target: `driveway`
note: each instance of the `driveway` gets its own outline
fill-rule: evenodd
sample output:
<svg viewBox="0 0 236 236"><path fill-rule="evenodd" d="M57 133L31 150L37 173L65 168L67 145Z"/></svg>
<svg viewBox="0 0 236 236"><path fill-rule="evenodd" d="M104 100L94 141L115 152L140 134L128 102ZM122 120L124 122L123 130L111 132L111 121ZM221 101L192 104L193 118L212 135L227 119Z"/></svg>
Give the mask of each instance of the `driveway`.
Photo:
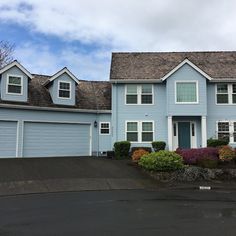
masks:
<svg viewBox="0 0 236 236"><path fill-rule="evenodd" d="M96 190L127 189L134 189L155 188L155 182L151 179L132 166L128 165L128 160L113 160L101 158L89 157L62 157L58 158L40 158L4 159L0 159L0 195L8 195L32 193L52 192L69 191Z"/></svg>

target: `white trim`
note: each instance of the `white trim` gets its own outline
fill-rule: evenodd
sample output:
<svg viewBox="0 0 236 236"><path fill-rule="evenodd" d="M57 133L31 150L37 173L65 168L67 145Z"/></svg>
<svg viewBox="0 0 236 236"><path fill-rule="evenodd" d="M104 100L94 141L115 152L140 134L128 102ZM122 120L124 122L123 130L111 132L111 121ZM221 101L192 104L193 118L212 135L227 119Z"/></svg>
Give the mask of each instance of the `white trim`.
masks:
<svg viewBox="0 0 236 236"><path fill-rule="evenodd" d="M149 144L153 142L154 140L155 128L155 124L153 120L126 120L125 123L125 140L127 140L127 123L130 122L135 122L137 123L137 127L138 139L137 141L130 141L130 143L139 143L139 144L143 143L147 143ZM152 132L153 134L152 141L142 141L142 123L144 122L148 122L152 123L152 128L153 128ZM151 134L151 131L150 132Z"/></svg>
<svg viewBox="0 0 236 236"><path fill-rule="evenodd" d="M99 123L99 134L102 135L110 135L111 131L110 132L111 127L110 122L102 121L100 122ZM108 129L109 131L109 133L101 133L102 126L101 128L102 123L103 124L109 124L109 127L107 128L102 128L104 129Z"/></svg>
<svg viewBox="0 0 236 236"><path fill-rule="evenodd" d="M175 104L199 104L199 88L198 81L196 80L176 80L175 83ZM196 102L177 102L177 83L195 83L196 85Z"/></svg>
<svg viewBox="0 0 236 236"><path fill-rule="evenodd" d="M33 106L10 104L0 104L0 108L11 109L16 109L33 110L37 110L42 111L40 110L49 111L58 112L62 111L76 113L88 113L105 114L110 114L111 112L111 110L95 110L83 109L67 108L63 108L45 107Z"/></svg>
<svg viewBox="0 0 236 236"><path fill-rule="evenodd" d="M11 95L22 96L23 94L23 76L21 75L7 74L6 87L6 94ZM21 87L21 93L16 93L8 92L9 81L9 77L16 77L20 78L21 82L21 83L20 85L16 85L10 84L11 85Z"/></svg>
<svg viewBox="0 0 236 236"><path fill-rule="evenodd" d="M201 116L201 126L202 142L202 147L204 147L202 148L207 147L207 127L206 116Z"/></svg>
<svg viewBox="0 0 236 236"><path fill-rule="evenodd" d="M16 157L19 157L19 135L20 131L19 133L20 126L20 122L18 120L17 124L16 139Z"/></svg>
<svg viewBox="0 0 236 236"><path fill-rule="evenodd" d="M206 78L206 79L211 80L212 80L212 78L198 67L189 60L187 59L184 60L173 69L169 72L163 77L160 79L163 81L167 79L169 77L184 65L187 64L193 68Z"/></svg>
<svg viewBox="0 0 236 236"><path fill-rule="evenodd" d="M229 123L229 132L228 130L229 136L229 144L235 144L236 142L234 142L234 138L233 133L235 133L234 130L234 124L236 121L236 120L232 120L234 119L230 120L217 120L216 123L216 137L218 140L218 123L224 123L222 122ZM226 131L224 132L226 133L228 132ZM225 131L221 131L223 132Z"/></svg>
<svg viewBox="0 0 236 236"><path fill-rule="evenodd" d="M125 105L132 106L132 105L137 106L137 105L139 106L154 105L154 87L152 83L152 93L150 94L143 94L146 95L152 95L152 103L141 103L142 99L142 85L146 85L144 84L133 84L137 86L137 94L133 94L134 95L137 95L137 103L131 104L133 103L127 103L127 95L132 95L132 94L127 94L127 88L128 84L126 84L125 87Z"/></svg>
<svg viewBox="0 0 236 236"><path fill-rule="evenodd" d="M66 67L64 68L63 69L59 71L55 74L47 81L43 84L45 85L49 82L51 82L60 76L65 73L78 84L79 84L79 81Z"/></svg>
<svg viewBox="0 0 236 236"><path fill-rule="evenodd" d="M27 70L17 61L16 60L11 63L7 65L0 70L0 74L4 73L6 71L15 66L17 67L23 72L31 79L33 78L33 75Z"/></svg>
<svg viewBox="0 0 236 236"><path fill-rule="evenodd" d="M168 147L169 151L172 151L173 149L173 133L172 116L168 116L168 123L167 121L168 125Z"/></svg>
<svg viewBox="0 0 236 236"><path fill-rule="evenodd" d="M57 98L60 99L70 100L71 99L71 94L72 90L71 82L70 81L62 80L58 80L58 84L56 85L58 85L57 90ZM60 97L59 94L60 90L65 91L69 91L69 95L70 95L69 97ZM60 83L65 83L69 84L69 90L64 89L60 89Z"/></svg>

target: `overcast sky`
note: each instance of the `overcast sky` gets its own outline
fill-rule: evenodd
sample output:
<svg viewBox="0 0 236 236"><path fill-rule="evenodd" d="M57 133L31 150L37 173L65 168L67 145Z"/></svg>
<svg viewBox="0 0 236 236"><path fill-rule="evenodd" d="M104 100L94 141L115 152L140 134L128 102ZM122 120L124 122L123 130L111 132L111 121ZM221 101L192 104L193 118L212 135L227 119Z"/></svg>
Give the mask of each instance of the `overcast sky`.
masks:
<svg viewBox="0 0 236 236"><path fill-rule="evenodd" d="M236 0L230 0L23 0L0 0L0 40L7 40L16 45L15 56L31 73L53 74L66 65L79 79L92 80L109 80L111 52L124 51L170 51L223 50L236 50Z"/></svg>

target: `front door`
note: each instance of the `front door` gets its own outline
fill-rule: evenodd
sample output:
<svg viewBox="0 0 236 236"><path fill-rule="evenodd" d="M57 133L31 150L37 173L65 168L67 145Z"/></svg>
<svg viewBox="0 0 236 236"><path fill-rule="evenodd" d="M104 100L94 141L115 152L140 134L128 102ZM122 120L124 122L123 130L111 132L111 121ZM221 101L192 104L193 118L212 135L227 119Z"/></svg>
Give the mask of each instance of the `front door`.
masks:
<svg viewBox="0 0 236 236"><path fill-rule="evenodd" d="M191 148L191 144L190 127L190 122L178 122L178 147L181 148Z"/></svg>

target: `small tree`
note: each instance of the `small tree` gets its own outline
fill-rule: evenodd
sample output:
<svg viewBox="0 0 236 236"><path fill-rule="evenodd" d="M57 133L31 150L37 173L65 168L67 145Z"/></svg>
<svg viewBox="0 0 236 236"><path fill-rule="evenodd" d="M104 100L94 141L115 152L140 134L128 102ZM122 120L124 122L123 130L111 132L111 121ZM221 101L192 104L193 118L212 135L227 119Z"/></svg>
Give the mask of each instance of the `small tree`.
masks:
<svg viewBox="0 0 236 236"><path fill-rule="evenodd" d="M13 55L14 49L14 45L9 42L1 40L0 41L0 68L1 68L13 61Z"/></svg>

